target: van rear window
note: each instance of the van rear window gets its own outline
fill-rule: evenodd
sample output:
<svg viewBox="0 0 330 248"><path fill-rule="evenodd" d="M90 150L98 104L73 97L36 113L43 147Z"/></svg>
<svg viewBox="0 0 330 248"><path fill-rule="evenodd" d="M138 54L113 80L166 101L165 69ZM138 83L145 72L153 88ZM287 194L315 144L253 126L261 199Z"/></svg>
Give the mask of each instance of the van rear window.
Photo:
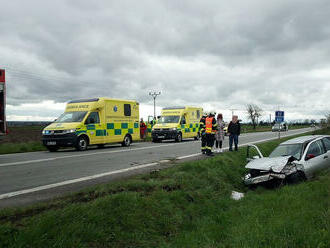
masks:
<svg viewBox="0 0 330 248"><path fill-rule="evenodd" d="M127 116L131 116L131 105L129 104L124 104L124 115Z"/></svg>

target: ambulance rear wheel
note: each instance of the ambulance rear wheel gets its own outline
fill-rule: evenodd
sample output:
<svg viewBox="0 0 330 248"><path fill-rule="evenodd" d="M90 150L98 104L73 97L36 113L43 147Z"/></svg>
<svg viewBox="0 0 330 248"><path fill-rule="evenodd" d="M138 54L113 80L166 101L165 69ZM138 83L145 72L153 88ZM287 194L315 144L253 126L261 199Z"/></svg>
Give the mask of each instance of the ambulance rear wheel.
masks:
<svg viewBox="0 0 330 248"><path fill-rule="evenodd" d="M47 146L46 148L49 150L47 151L54 152L58 151L59 147L55 146Z"/></svg>
<svg viewBox="0 0 330 248"><path fill-rule="evenodd" d="M197 136L193 138L196 140L199 140L200 138L200 133L197 133Z"/></svg>
<svg viewBox="0 0 330 248"><path fill-rule="evenodd" d="M130 136L128 135L126 135L122 143L122 146L129 147L131 145L132 141Z"/></svg>
<svg viewBox="0 0 330 248"><path fill-rule="evenodd" d="M180 133L178 133L176 138L175 141L177 142L181 142L182 140L182 134Z"/></svg>
<svg viewBox="0 0 330 248"><path fill-rule="evenodd" d="M79 151L83 151L87 150L88 142L87 138L83 136L80 136L77 141L76 148Z"/></svg>

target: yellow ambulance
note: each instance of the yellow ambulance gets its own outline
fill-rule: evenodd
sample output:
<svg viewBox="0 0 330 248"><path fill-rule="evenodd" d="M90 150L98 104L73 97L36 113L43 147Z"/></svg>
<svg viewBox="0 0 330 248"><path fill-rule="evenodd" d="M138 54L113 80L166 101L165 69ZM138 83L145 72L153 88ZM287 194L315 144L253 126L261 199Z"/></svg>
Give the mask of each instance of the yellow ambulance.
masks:
<svg viewBox="0 0 330 248"><path fill-rule="evenodd" d="M161 116L158 120L156 125L152 129L152 142L158 142L162 140L166 140L173 139L179 142L186 138L192 138L199 139L200 135L199 128L199 123L202 116L203 110L202 108L185 106L183 107L170 107L162 109Z"/></svg>
<svg viewBox="0 0 330 248"><path fill-rule="evenodd" d="M56 151L61 147L74 147L78 150L86 150L89 145L97 145L101 147L108 143L120 143L124 146L129 146L132 142L140 139L139 114L139 103L135 101L106 98L96 98L92 99L74 100L67 103L65 111L56 121L45 128L42 132L42 141L44 146L50 151Z"/></svg>

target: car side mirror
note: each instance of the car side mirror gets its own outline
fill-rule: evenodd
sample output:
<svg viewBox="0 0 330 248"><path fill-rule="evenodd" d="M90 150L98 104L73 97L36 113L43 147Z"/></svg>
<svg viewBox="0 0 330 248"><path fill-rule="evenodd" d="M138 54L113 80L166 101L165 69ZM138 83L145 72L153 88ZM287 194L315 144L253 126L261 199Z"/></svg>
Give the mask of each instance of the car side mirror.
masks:
<svg viewBox="0 0 330 248"><path fill-rule="evenodd" d="M306 157L306 161L311 159L316 157L315 156L314 154L308 154Z"/></svg>

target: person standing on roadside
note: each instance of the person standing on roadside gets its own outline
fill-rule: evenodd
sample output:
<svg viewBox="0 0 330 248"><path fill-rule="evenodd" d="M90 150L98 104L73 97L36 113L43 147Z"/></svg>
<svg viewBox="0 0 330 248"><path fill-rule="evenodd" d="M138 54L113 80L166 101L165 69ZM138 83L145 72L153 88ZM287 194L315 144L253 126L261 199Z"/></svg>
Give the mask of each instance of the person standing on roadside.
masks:
<svg viewBox="0 0 330 248"><path fill-rule="evenodd" d="M207 115L205 112L200 120L200 131L199 129L201 136L201 150L202 154L205 154L206 152L206 138L205 127L205 123L207 116Z"/></svg>
<svg viewBox="0 0 330 248"><path fill-rule="evenodd" d="M141 118L140 125L140 137L141 139L145 139L146 137L147 126L143 120L143 118Z"/></svg>
<svg viewBox="0 0 330 248"><path fill-rule="evenodd" d="M214 146L215 134L215 133L217 129L217 123L215 119L215 114L214 112L210 112L210 113L208 116L205 121L205 125L206 141L207 142L206 147L206 155L211 156L213 156L212 147Z"/></svg>
<svg viewBox="0 0 330 248"><path fill-rule="evenodd" d="M215 136L216 142L215 147L215 151L219 153L222 152L223 152L222 147L224 139L224 132L225 122L223 120L223 116L221 113L217 115L217 124L218 130L216 132Z"/></svg>
<svg viewBox="0 0 330 248"><path fill-rule="evenodd" d="M232 120L229 124L228 126L229 140L229 151L233 151L232 147L234 142L235 147L235 151L238 151L238 136L239 136L241 131L241 127L239 121L238 122L238 117L237 115L233 115Z"/></svg>

